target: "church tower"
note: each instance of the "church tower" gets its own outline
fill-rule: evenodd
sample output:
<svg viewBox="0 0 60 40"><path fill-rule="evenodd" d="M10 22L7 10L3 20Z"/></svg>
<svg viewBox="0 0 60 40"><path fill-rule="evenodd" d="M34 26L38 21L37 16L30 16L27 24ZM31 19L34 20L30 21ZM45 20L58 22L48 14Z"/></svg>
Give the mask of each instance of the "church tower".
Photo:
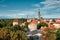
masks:
<svg viewBox="0 0 60 40"><path fill-rule="evenodd" d="M27 21L29 19L27 14Z"/></svg>
<svg viewBox="0 0 60 40"><path fill-rule="evenodd" d="M28 16L27 14L27 21L28 23L32 21L31 20Z"/></svg>
<svg viewBox="0 0 60 40"><path fill-rule="evenodd" d="M38 19L40 20L41 19L40 10L39 8L38 10Z"/></svg>

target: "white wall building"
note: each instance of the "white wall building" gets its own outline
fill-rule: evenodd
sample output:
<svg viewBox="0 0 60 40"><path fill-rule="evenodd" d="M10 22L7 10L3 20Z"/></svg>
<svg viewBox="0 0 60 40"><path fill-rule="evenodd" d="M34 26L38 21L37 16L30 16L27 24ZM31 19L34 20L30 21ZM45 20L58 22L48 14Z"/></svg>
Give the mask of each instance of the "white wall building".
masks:
<svg viewBox="0 0 60 40"><path fill-rule="evenodd" d="M27 19L28 24L30 21L31 23L31 19Z"/></svg>
<svg viewBox="0 0 60 40"><path fill-rule="evenodd" d="M37 25L35 24L29 24L28 27L30 31L38 30L37 29Z"/></svg>
<svg viewBox="0 0 60 40"><path fill-rule="evenodd" d="M37 22L34 18L32 21L28 26L29 30L32 31L37 30Z"/></svg>
<svg viewBox="0 0 60 40"><path fill-rule="evenodd" d="M53 24L55 28L60 28L60 24L56 23Z"/></svg>
<svg viewBox="0 0 60 40"><path fill-rule="evenodd" d="M18 19L14 19L13 22L13 26L18 25Z"/></svg>

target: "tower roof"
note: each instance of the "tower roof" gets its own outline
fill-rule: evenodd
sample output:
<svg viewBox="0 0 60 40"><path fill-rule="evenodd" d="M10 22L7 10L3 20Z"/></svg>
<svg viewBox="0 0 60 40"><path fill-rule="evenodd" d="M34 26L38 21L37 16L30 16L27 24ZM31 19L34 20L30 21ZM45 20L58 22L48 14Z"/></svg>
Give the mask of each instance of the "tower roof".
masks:
<svg viewBox="0 0 60 40"><path fill-rule="evenodd" d="M41 19L40 14L40 9L38 9L38 19Z"/></svg>

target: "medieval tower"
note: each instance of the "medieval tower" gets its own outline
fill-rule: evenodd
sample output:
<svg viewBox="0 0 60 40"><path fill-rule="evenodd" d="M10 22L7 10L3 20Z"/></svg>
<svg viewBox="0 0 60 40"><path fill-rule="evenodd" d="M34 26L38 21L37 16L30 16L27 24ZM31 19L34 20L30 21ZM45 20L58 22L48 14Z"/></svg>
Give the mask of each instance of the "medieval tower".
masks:
<svg viewBox="0 0 60 40"><path fill-rule="evenodd" d="M39 8L38 10L38 19L40 20L41 19L40 10Z"/></svg>

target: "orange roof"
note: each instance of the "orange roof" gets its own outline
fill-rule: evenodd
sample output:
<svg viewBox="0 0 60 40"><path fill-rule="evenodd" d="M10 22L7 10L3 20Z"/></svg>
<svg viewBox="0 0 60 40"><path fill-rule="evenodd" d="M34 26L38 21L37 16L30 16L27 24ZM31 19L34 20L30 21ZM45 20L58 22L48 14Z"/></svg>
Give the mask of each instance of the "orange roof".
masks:
<svg viewBox="0 0 60 40"><path fill-rule="evenodd" d="M48 22L43 20L42 18L40 21L41 22L48 23Z"/></svg>
<svg viewBox="0 0 60 40"><path fill-rule="evenodd" d="M42 20L41 18L40 22L44 22L43 18Z"/></svg>
<svg viewBox="0 0 60 40"><path fill-rule="evenodd" d="M54 25L52 24L50 24L49 28L53 29L54 27Z"/></svg>
<svg viewBox="0 0 60 40"><path fill-rule="evenodd" d="M60 20L60 18L55 19L58 20Z"/></svg>
<svg viewBox="0 0 60 40"><path fill-rule="evenodd" d="M18 22L18 18L17 18L12 21L14 22Z"/></svg>
<svg viewBox="0 0 60 40"><path fill-rule="evenodd" d="M37 24L37 22L35 18L34 18L31 23L32 24Z"/></svg>
<svg viewBox="0 0 60 40"><path fill-rule="evenodd" d="M60 22L55 22L55 24L60 24Z"/></svg>

